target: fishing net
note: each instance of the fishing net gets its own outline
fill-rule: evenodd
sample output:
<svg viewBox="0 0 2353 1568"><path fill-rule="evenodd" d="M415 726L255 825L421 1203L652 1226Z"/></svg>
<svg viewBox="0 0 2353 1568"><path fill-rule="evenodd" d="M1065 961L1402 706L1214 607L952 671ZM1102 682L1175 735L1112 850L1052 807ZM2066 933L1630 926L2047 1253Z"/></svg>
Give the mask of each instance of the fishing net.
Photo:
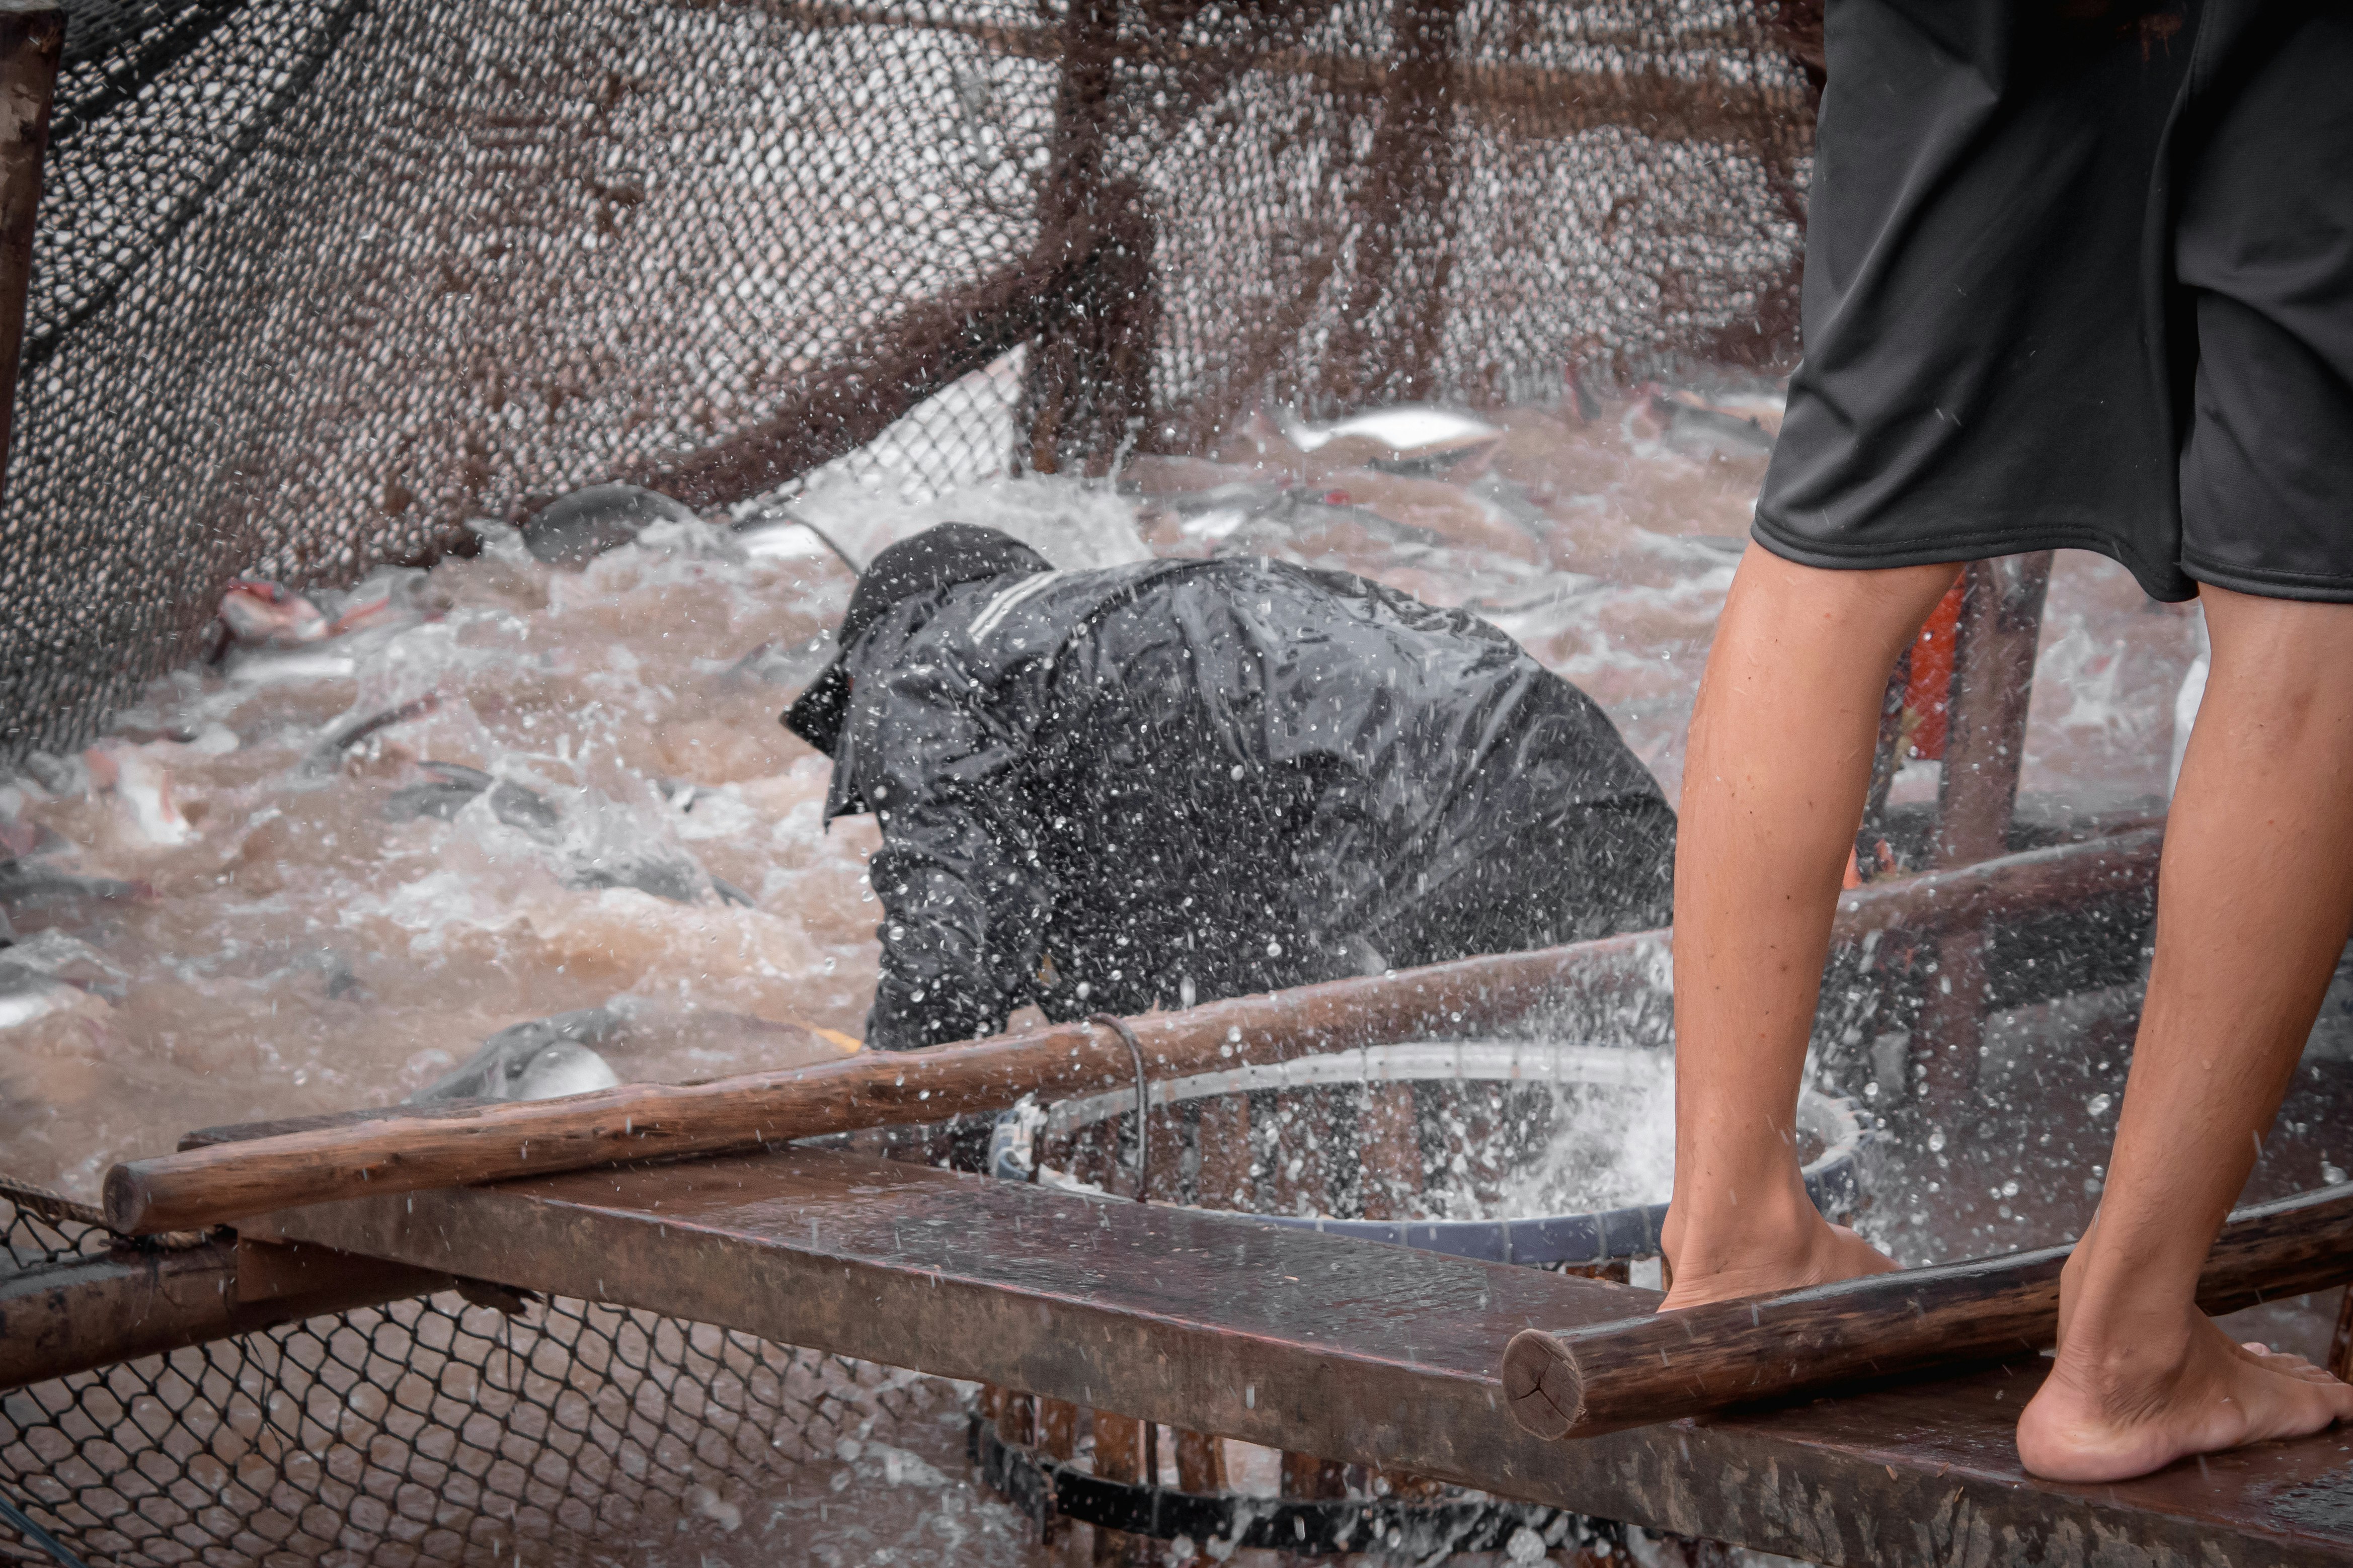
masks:
<svg viewBox="0 0 2353 1568"><path fill-rule="evenodd" d="M227 580L243 571L310 586L469 546L468 517L515 518L542 499L608 477L640 478L709 513L786 493L820 469L921 491L1013 469L1109 473L1128 451L1197 452L1262 405L1317 415L1401 400L1542 401L1672 361L1772 366L1793 353L1810 105L1804 0L989 0L866 5L792 0L69 0L0 541L0 760L78 742L141 681L192 652Z"/></svg>
<svg viewBox="0 0 2353 1568"><path fill-rule="evenodd" d="M1819 10L1801 0L1034 0L865 5L791 0L69 0L0 533L0 762L79 743L146 679L197 652L224 584L245 573L310 587L470 548L470 518L515 519L576 485L631 478L717 517L781 505L810 482L857 481L919 496L1008 471L1114 475L1129 453L1206 453L1266 410L1314 417L1401 401L1548 402L1685 363L1769 369L1792 357ZM0 1397L0 1486L93 1563L484 1563L684 1521L837 1454L839 1434L928 1420L951 1386L677 1321L575 1300L534 1304L524 1318L441 1295L291 1324L13 1390ZM2 1198L10 1287L110 1242L70 1212Z"/></svg>
<svg viewBox="0 0 2353 1568"><path fill-rule="evenodd" d="M847 1445L890 1444L960 1409L956 1384L649 1313L563 1299L525 1304L518 1316L450 1293L321 1317L0 1393L0 1491L87 1563L120 1564L417 1564L645 1560L630 1553L692 1524L733 1533L751 1505L794 1492L825 1494ZM18 1284L45 1265L103 1251L111 1238L92 1226L0 1201ZM0 1561L49 1561L0 1522Z"/></svg>

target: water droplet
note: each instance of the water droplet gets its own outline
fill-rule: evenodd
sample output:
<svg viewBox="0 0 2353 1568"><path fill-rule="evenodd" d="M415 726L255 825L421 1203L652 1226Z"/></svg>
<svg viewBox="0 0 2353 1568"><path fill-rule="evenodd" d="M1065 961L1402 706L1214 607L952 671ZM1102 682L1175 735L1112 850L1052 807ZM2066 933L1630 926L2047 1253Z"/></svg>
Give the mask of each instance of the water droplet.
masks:
<svg viewBox="0 0 2353 1568"><path fill-rule="evenodd" d="M1927 1142L1927 1147L1932 1152L1940 1152L1946 1147L1947 1142L1941 1128L1931 1131Z"/></svg>
<svg viewBox="0 0 2353 1568"><path fill-rule="evenodd" d="M2105 1113L2114 1102L2111 1094L2104 1092L2094 1095L2086 1103L2087 1111L2091 1116L2097 1117Z"/></svg>

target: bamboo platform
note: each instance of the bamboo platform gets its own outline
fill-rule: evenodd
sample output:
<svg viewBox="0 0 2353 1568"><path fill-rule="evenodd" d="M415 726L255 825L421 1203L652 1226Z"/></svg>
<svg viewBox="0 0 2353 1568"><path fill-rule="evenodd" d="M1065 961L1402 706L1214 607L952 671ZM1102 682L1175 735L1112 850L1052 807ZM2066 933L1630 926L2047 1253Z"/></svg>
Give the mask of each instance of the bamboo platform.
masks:
<svg viewBox="0 0 2353 1568"><path fill-rule="evenodd" d="M391 1194L288 1211L240 1227L245 1237L310 1243L421 1269L646 1308L802 1345L1056 1397L1178 1426L1470 1485L1498 1494L1833 1564L2297 1564L2353 1561L2353 1436L2340 1432L2192 1463L2128 1484L2076 1488L2037 1481L2019 1469L2010 1434L2041 1363L1818 1401L1797 1409L1674 1423L1564 1443L1532 1436L1507 1415L1499 1373L1514 1333L1622 1318L1655 1298L1626 1286L1416 1252L1180 1209L1092 1199L851 1153L799 1148L677 1163L587 1171L476 1188Z"/></svg>

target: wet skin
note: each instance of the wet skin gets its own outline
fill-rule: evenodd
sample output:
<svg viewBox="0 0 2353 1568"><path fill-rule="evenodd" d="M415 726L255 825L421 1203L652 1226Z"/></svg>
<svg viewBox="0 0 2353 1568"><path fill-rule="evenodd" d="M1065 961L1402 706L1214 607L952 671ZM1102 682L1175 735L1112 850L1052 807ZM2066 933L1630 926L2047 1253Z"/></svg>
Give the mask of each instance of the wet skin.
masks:
<svg viewBox="0 0 2353 1568"><path fill-rule="evenodd" d="M2209 588L2204 595L2215 654L2204 709L2189 746L2165 847L2155 963L2100 1215L2066 1270L2054 1369L2020 1422L2020 1453L2028 1468L2052 1479L2093 1482L2144 1474L2188 1455L2316 1431L2353 1414L2353 1390L2298 1359L2234 1345L2193 1307L2195 1276L2271 1125L2353 918L2353 800L2339 786L2353 755L2353 607L2261 599ZM1676 888L1677 1173L1663 1244L1675 1273L1663 1310L1893 1268L1858 1236L1821 1220L1805 1198L1793 1152L1795 1101L1842 867L1863 802L1886 671L1956 575L1950 565L1841 573L1799 566L1752 546L1728 599L1694 711L1684 779Z"/></svg>

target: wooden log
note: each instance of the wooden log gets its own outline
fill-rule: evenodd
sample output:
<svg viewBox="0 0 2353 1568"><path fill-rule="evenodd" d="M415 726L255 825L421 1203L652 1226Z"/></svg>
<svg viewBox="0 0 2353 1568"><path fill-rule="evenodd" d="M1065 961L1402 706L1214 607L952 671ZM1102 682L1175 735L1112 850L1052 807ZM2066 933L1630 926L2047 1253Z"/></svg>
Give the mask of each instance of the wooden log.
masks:
<svg viewBox="0 0 2353 1568"><path fill-rule="evenodd" d="M1182 1428L1174 1428L1174 1445L1178 1490L1202 1496L1226 1490L1229 1483L1222 1441L1216 1436Z"/></svg>
<svg viewBox="0 0 2353 1568"><path fill-rule="evenodd" d="M1280 1466L1280 1494L1285 1498L1322 1500L1335 1500L1347 1496L1345 1464L1294 1451L1282 1452Z"/></svg>
<svg viewBox="0 0 2353 1568"><path fill-rule="evenodd" d="M1157 1486L1155 1433L1153 1424L1099 1408L1093 1412L1094 1450L1092 1470L1099 1478L1133 1486ZM1150 1561L1148 1542L1125 1532L1097 1526L1093 1534L1092 1562L1099 1565L1141 1565Z"/></svg>
<svg viewBox="0 0 2353 1568"><path fill-rule="evenodd" d="M102 1255L81 1255L0 1275L0 1391L237 1335L258 1332L280 1323L432 1293L454 1283L448 1274L310 1247L259 1247L241 1239L151 1252L121 1248Z"/></svg>
<svg viewBox="0 0 2353 1568"><path fill-rule="evenodd" d="M50 4L17 4L0 9L0 100L8 106L5 128L0 128L0 482L4 482L10 447L44 161L48 144L53 92L67 28L64 11Z"/></svg>
<svg viewBox="0 0 2353 1568"><path fill-rule="evenodd" d="M2051 552L1969 563L1957 633L1933 856L1936 867L1948 869L2003 856L2015 806L2042 612L2052 560ZM1936 946L1937 972L1915 1033L1926 1053L1926 1091L1932 1103L1951 1105L1973 1093L1988 1004L1988 942L1981 927L1961 924L1949 930Z"/></svg>
<svg viewBox="0 0 2353 1568"><path fill-rule="evenodd" d="M1334 1212L1328 1176L1333 1136L1322 1090L1318 1089L1280 1090L1275 1097L1273 1168L1271 1174L1272 1208L1278 1214L1331 1215Z"/></svg>
<svg viewBox="0 0 2353 1568"><path fill-rule="evenodd" d="M2043 605L2052 563L2051 552L1969 563L1957 632L1934 855L1936 865L1948 868L2004 855L2015 805Z"/></svg>
<svg viewBox="0 0 2353 1568"><path fill-rule="evenodd" d="M1027 341L1086 278L1098 241L1095 236L1056 236L1028 256L965 288L910 304L893 319L863 335L829 366L798 384L767 418L659 468L649 464L625 469L617 476L706 511L769 490L872 439L924 399Z"/></svg>
<svg viewBox="0 0 2353 1568"><path fill-rule="evenodd" d="M1007 1444L1024 1447L1031 1445L1036 1439L1036 1412L1034 1397L1029 1394L991 1384L984 1385L987 1394L994 1394L994 1399L984 1403L984 1411L994 1422L999 1439Z"/></svg>
<svg viewBox="0 0 2353 1568"><path fill-rule="evenodd" d="M558 1100L485 1106L386 1108L381 1115L197 1147L112 1167L104 1184L107 1223L125 1235L197 1228L265 1212L358 1196L462 1185L629 1162L771 1147L808 1136L999 1110L1026 1094L1092 1093L1133 1085L1133 1058L1113 1031L1079 1021L990 1039L902 1053L868 1052L809 1067L686 1085L633 1085ZM1496 1027L1574 987L1591 999L1643 989L1664 933L1645 931L1540 951L1490 956L1231 999L1132 1021L1153 1077L1174 1078L1240 1065ZM2144 887L2154 879L2161 830L2149 829L1854 889L1840 898L1836 934L1847 941L1883 929L1939 930L1951 923L2053 910Z"/></svg>
<svg viewBox="0 0 2353 1568"><path fill-rule="evenodd" d="M1444 62L1440 91L1493 130L1520 140L1564 137L1605 127L1633 127L1652 142L1714 141L1752 145L1761 134L1776 135L1801 152L1810 139L1813 110L1807 89L1772 76L1729 79L1715 68L1694 73L1654 68L1578 69L1533 60L1451 58ZM1174 30L1131 31L1119 40L1131 69L1145 64L1166 72L1171 88L1201 103L1243 70L1298 78L1345 99L1388 103L1397 99L1414 62L1375 54L1334 52L1252 42L1237 47L1189 42ZM1045 62L1060 58L1065 29L806 0L729 0L804 28L923 29L957 34L999 54ZM1737 57L1775 36L1800 61L1820 58L1819 14L1810 19L1778 20L1765 37L1740 26L1677 28L1678 49L1729 51ZM1652 33L1580 19L1577 43L1648 56L1659 47ZM1320 16L1323 6L1295 7L1305 19ZM1305 29L1294 25L1281 33L1293 37Z"/></svg>
<svg viewBox="0 0 2353 1568"><path fill-rule="evenodd" d="M1074 1457L1077 1447L1077 1421L1079 1406L1071 1402L1039 1394L1036 1401L1035 1421L1037 1444L1040 1450L1052 1458L1067 1461Z"/></svg>
<svg viewBox="0 0 2353 1568"><path fill-rule="evenodd" d="M1418 1108L1413 1086L1409 1083L1368 1085L1357 1118L1357 1136L1365 1218L1407 1218L1414 1196L1423 1189L1423 1161L1419 1140Z"/></svg>
<svg viewBox="0 0 2353 1568"><path fill-rule="evenodd" d="M1198 1128L1200 1159L1197 1187L1197 1203L1205 1207L1245 1211L1252 1207L1255 1187L1250 1170L1250 1101L1244 1095L1228 1095L1203 1101L1199 1111Z"/></svg>
<svg viewBox="0 0 2353 1568"><path fill-rule="evenodd" d="M1559 1331L1528 1329L1514 1337L1504 1358L1503 1383L1514 1420L1540 1437L1584 1436L1928 1369L1962 1367L2034 1354L2055 1338L2061 1270L2073 1247L2058 1247L1874 1276L1775 1295L1746 1298ZM2353 1281L2353 1186L2309 1192L2241 1211L2226 1224L2200 1275L2197 1304L2213 1314Z"/></svg>

